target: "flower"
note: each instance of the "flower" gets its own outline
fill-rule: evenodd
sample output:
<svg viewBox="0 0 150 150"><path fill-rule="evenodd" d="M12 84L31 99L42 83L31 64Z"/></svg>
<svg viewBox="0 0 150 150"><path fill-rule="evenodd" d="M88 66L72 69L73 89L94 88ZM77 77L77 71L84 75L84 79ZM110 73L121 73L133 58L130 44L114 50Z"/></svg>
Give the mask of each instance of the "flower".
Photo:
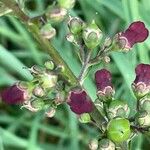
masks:
<svg viewBox="0 0 150 150"><path fill-rule="evenodd" d="M112 79L111 74L108 70L104 69L100 69L102 70L98 70L95 74L95 78L97 89L97 95L104 98L106 97L106 99L112 97L112 96L115 92L112 85L111 81Z"/></svg>
<svg viewBox="0 0 150 150"><path fill-rule="evenodd" d="M15 84L9 87L3 91L2 90L1 96L3 101L8 104L18 104L22 103L27 100L30 99L30 93L29 95L28 90L20 86L20 84L16 83L18 84Z"/></svg>
<svg viewBox="0 0 150 150"><path fill-rule="evenodd" d="M132 87L134 91L136 96L138 97L142 97L149 93L150 91L150 65L148 64L140 64L136 67L135 71L136 75L136 77L133 83L132 82Z"/></svg>
<svg viewBox="0 0 150 150"><path fill-rule="evenodd" d="M91 100L88 96L86 92L83 90L76 90L69 92L68 101L69 102L67 102L70 107L71 110L75 113L79 115L83 114L84 113L90 113L93 109L93 104Z"/></svg>
<svg viewBox="0 0 150 150"><path fill-rule="evenodd" d="M149 34L149 32L147 28L146 28L144 23L140 21L135 21L137 22L134 22L129 26L127 30L125 30L125 32L118 33L115 38L116 41L118 46L120 47L118 48L120 48L126 52L127 52L132 48L134 44L142 42L146 40Z"/></svg>

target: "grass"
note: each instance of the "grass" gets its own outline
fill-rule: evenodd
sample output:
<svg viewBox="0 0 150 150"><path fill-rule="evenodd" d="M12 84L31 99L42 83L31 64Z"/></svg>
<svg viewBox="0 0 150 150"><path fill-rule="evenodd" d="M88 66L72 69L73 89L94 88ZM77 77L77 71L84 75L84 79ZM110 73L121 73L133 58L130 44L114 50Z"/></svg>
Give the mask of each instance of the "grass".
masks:
<svg viewBox="0 0 150 150"><path fill-rule="evenodd" d="M43 112L37 113L31 113L25 110L20 110L19 107L9 106L0 103L0 150L9 150L13 149L18 150L50 150L54 149L59 150L81 150L87 149L88 140L98 135L97 129L92 126L82 125L79 124L76 116L70 112L70 110L65 106L60 106L54 119L48 119L44 117ZM9 16L0 18L0 90L18 80L29 80L32 78L28 70L24 67L30 67L35 64L43 65L41 64L50 57L39 50L30 34L19 21L15 18ZM136 20L141 20L145 22L147 27L150 29L149 12L150 2L147 0L95 0L94 2L90 0L80 0L72 11L72 15L78 15L88 22L90 22L94 18L101 29L106 35L113 35L119 31L123 30L132 22ZM127 101L132 111L131 115L133 114L136 102L130 86L135 77L134 70L135 66L140 63L150 63L150 38L145 42L134 47L132 51L127 54L117 53L115 52L111 54L111 64L102 64L92 68L92 70L89 75L84 84L91 97L95 98L96 89L93 81L94 77L94 72L99 68L105 67L113 71L113 80L116 90L117 88L116 98ZM67 42L64 38L67 32L66 23L63 23L57 26L57 35L53 42L54 45L75 74L78 75L81 66L75 54L75 48ZM139 135L132 144L132 150L149 150L150 143L146 138L141 135ZM37 10L30 13L31 16L36 15L41 12L46 1L38 0L37 3Z"/></svg>

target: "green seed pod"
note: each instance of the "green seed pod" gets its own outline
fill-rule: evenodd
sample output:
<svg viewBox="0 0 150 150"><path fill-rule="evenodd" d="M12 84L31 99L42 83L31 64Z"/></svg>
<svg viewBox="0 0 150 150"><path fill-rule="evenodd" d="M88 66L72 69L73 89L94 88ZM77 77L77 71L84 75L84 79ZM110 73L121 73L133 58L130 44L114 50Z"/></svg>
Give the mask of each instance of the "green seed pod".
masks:
<svg viewBox="0 0 150 150"><path fill-rule="evenodd" d="M102 139L99 143L99 150L115 150L115 145L111 140L107 139Z"/></svg>
<svg viewBox="0 0 150 150"><path fill-rule="evenodd" d="M44 65L46 68L46 69L51 70L55 69L54 68L54 64L53 61L46 61Z"/></svg>
<svg viewBox="0 0 150 150"><path fill-rule="evenodd" d="M140 110L143 111L141 110L145 111L144 110L150 113L150 96L147 96L143 98L139 100L139 101L138 105Z"/></svg>
<svg viewBox="0 0 150 150"><path fill-rule="evenodd" d="M98 140L96 139L92 139L89 143L89 149L92 150L97 150L98 148Z"/></svg>
<svg viewBox="0 0 150 150"><path fill-rule="evenodd" d="M83 27L83 25L84 25L82 20L80 18L76 17L70 17L68 24L68 27L71 33L74 34L78 34L82 31Z"/></svg>
<svg viewBox="0 0 150 150"><path fill-rule="evenodd" d="M38 111L42 110L44 108L45 104L43 100L41 99L33 99L35 100L31 101L31 106Z"/></svg>
<svg viewBox="0 0 150 150"><path fill-rule="evenodd" d="M149 113L146 111L141 111L143 112L139 112L136 119L138 124L139 124L140 127L150 127L150 113Z"/></svg>
<svg viewBox="0 0 150 150"><path fill-rule="evenodd" d="M107 114L110 119L117 117L126 118L128 118L130 111L129 107L128 107L127 103L123 102L124 101L115 100L111 102L107 111Z"/></svg>
<svg viewBox="0 0 150 150"><path fill-rule="evenodd" d="M70 9L74 7L76 0L57 0L59 5L61 8Z"/></svg>
<svg viewBox="0 0 150 150"><path fill-rule="evenodd" d="M82 123L87 123L91 122L91 118L89 114L88 113L84 113L79 116L79 121Z"/></svg>
<svg viewBox="0 0 150 150"><path fill-rule="evenodd" d="M120 143L126 141L130 136L131 132L130 127L130 123L127 119L119 118L114 118L116 119L112 119L108 124L107 129L107 137L115 143Z"/></svg>
<svg viewBox="0 0 150 150"><path fill-rule="evenodd" d="M49 21L50 19L50 22L55 23L56 23L60 22L64 20L67 14L67 10L63 8L55 7L51 7L47 9L46 16Z"/></svg>
<svg viewBox="0 0 150 150"><path fill-rule="evenodd" d="M42 36L46 39L50 39L54 37L56 35L56 31L55 28L52 27L50 23L45 24L41 29L40 32Z"/></svg>
<svg viewBox="0 0 150 150"><path fill-rule="evenodd" d="M93 21L90 25L86 26L83 30L83 39L86 46L90 49L92 49L99 45L103 35L102 36L102 32L95 23L95 21Z"/></svg>

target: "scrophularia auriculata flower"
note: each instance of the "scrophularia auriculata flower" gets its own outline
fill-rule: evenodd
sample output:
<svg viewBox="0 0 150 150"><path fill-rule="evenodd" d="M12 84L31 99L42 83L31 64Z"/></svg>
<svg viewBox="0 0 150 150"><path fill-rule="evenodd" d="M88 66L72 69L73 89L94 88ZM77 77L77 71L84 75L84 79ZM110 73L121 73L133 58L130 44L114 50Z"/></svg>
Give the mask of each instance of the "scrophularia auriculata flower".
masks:
<svg viewBox="0 0 150 150"><path fill-rule="evenodd" d="M136 77L133 83L132 82L132 87L134 91L137 96L141 97L149 93L150 93L150 65L148 64L140 64L136 67L135 71L136 75Z"/></svg>
<svg viewBox="0 0 150 150"><path fill-rule="evenodd" d="M1 97L2 99L5 103L10 104L20 104L24 102L24 101L29 99L29 97L30 97L28 92L27 89L24 88L19 85L19 83L15 84L9 87L3 91L2 90Z"/></svg>
<svg viewBox="0 0 150 150"><path fill-rule="evenodd" d="M111 80L112 80L112 78L111 74L108 70L104 69L100 69L102 70L98 70L95 74L95 80L97 88L97 95L101 97L102 98L106 97L106 99L112 97L112 96L114 93L115 92L113 88Z"/></svg>
<svg viewBox="0 0 150 150"><path fill-rule="evenodd" d="M93 104L91 100L87 94L84 90L73 90L75 91L71 91L69 94L68 98L68 102L67 102L70 107L71 110L75 113L79 115L80 115L84 113L90 113L93 109Z"/></svg>
<svg viewBox="0 0 150 150"><path fill-rule="evenodd" d="M128 29L123 32L118 33L115 38L115 40L120 49L121 49L126 52L127 52L132 48L134 44L142 42L146 40L149 34L149 32L147 28L146 28L144 23L140 21L135 21L137 22L133 22L128 28Z"/></svg>

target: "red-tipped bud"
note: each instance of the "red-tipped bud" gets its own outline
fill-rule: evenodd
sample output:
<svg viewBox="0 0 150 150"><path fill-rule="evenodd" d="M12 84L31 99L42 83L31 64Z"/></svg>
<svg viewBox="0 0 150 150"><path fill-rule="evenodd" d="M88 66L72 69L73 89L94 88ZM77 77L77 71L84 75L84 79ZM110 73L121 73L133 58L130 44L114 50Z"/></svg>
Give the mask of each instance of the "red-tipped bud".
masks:
<svg viewBox="0 0 150 150"><path fill-rule="evenodd" d="M1 95L2 99L5 103L12 104L20 104L27 100L29 100L31 96L31 93L30 95L28 89L22 84L18 83L16 84L15 84L9 87L3 91L2 91Z"/></svg>
<svg viewBox="0 0 150 150"><path fill-rule="evenodd" d="M104 69L100 69L102 70L98 70L95 74L95 78L97 89L97 95L105 101L105 100L109 99L113 98L112 97L115 92L112 85L111 81L112 79L111 74L108 70Z"/></svg>
<svg viewBox="0 0 150 150"><path fill-rule="evenodd" d="M85 113L90 113L93 109L93 104L91 100L88 96L86 92L83 90L74 90L76 91L72 91L69 93L68 100L68 105L69 105L71 110L75 113L79 115Z"/></svg>
<svg viewBox="0 0 150 150"><path fill-rule="evenodd" d="M136 67L135 71L136 75L136 77L132 85L132 87L134 91L136 96L138 97L142 97L149 93L150 91L150 65L146 64L140 64Z"/></svg>

